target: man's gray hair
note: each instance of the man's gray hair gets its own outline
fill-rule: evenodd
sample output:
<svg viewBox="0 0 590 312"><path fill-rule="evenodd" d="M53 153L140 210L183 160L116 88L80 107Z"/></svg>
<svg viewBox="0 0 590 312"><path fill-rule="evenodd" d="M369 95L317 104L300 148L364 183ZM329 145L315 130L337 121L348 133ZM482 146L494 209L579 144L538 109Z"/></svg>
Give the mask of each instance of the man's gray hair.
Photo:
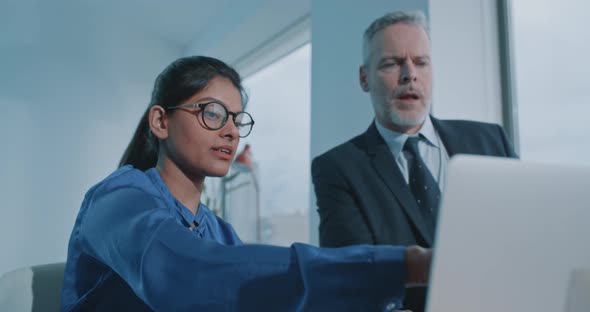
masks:
<svg viewBox="0 0 590 312"><path fill-rule="evenodd" d="M428 25L427 19L422 11L393 11L395 12L388 13L372 22L365 32L363 38L363 63L368 66L370 54L370 43L376 33L391 25L402 23L419 26L423 28L429 39L430 37L430 31Z"/></svg>

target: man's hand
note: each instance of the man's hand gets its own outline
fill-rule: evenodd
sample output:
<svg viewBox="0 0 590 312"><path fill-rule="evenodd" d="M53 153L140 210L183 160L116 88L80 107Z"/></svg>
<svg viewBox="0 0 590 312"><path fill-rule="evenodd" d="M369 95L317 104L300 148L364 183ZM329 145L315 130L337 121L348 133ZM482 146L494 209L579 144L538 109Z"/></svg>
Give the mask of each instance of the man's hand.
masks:
<svg viewBox="0 0 590 312"><path fill-rule="evenodd" d="M413 245L406 248L406 262L407 276L406 287L419 286L426 286L429 280L430 271L430 267L432 259L432 249L428 249Z"/></svg>

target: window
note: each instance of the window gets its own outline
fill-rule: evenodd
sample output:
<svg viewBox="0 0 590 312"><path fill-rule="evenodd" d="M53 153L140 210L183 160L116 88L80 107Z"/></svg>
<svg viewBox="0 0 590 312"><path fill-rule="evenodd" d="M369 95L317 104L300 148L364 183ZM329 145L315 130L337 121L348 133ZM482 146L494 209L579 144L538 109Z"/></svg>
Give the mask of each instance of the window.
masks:
<svg viewBox="0 0 590 312"><path fill-rule="evenodd" d="M590 55L590 43L584 35L587 24L587 13L590 6L587 1L576 0L551 1L547 0L512 0L513 45L520 145L520 154L522 159L556 163L590 164L590 125L587 121L590 115L590 93L588 93L588 75L590 67L585 59Z"/></svg>
<svg viewBox="0 0 590 312"><path fill-rule="evenodd" d="M247 109L254 117L256 123L250 136L242 140L241 145L250 144L259 183L261 216L263 221L262 242L280 245L289 245L295 241L308 242L308 219L310 168L309 156L311 43L308 43L246 78L244 84L250 97Z"/></svg>

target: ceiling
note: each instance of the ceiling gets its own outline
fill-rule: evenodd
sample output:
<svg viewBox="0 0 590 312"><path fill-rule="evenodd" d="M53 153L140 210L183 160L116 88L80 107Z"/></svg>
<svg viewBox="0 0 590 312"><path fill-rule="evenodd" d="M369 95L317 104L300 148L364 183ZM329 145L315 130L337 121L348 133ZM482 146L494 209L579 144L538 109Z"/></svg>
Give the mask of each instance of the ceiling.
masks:
<svg viewBox="0 0 590 312"><path fill-rule="evenodd" d="M276 0L217 0L213 1L197 0L143 0L109 1L73 0L45 1L36 0L4 0L0 5L0 46L24 44L43 36L50 30L52 35L57 34L71 38L94 35L98 32L114 35L123 31L126 36L150 37L181 49L187 54L209 54L230 61L234 61L282 31L305 16L309 16L310 8L310 0L298 1Z"/></svg>

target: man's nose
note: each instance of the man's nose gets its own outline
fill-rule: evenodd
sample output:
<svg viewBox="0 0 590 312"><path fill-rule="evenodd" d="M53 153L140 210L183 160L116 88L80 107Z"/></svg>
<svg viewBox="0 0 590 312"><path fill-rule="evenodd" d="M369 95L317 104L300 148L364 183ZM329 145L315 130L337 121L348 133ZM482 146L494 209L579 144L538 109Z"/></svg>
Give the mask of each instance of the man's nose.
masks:
<svg viewBox="0 0 590 312"><path fill-rule="evenodd" d="M402 68L402 69L400 77L400 83L405 84L409 83L416 80L416 72L414 66L410 64L405 64Z"/></svg>

